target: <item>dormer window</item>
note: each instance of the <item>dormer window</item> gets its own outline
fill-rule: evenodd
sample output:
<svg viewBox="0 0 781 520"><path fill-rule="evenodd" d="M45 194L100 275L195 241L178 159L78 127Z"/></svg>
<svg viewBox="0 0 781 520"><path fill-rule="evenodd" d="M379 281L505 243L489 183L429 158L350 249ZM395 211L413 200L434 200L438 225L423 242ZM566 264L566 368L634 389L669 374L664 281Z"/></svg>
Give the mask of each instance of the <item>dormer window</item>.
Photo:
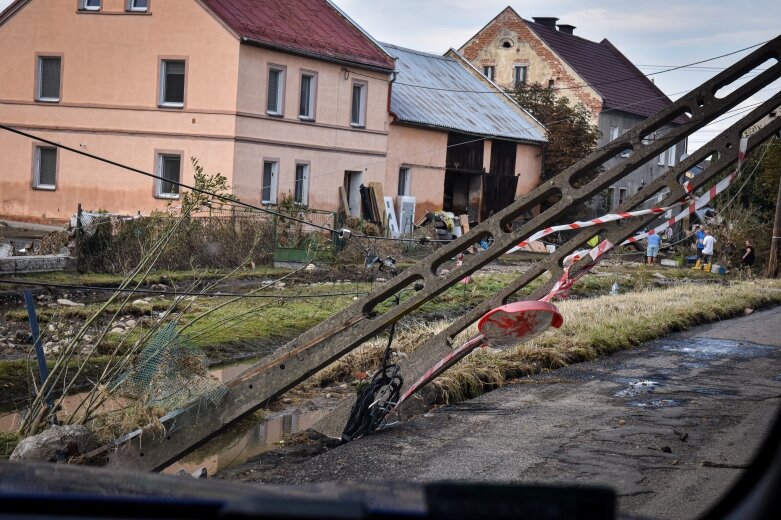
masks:
<svg viewBox="0 0 781 520"><path fill-rule="evenodd" d="M148 0L127 0L127 10L134 12L146 12L148 9Z"/></svg>
<svg viewBox="0 0 781 520"><path fill-rule="evenodd" d="M81 0L80 6L82 10L89 11L99 11L101 8L101 0Z"/></svg>
<svg viewBox="0 0 781 520"><path fill-rule="evenodd" d="M500 43L499 47L504 49L508 49L513 48L513 41L508 38L504 38Z"/></svg>

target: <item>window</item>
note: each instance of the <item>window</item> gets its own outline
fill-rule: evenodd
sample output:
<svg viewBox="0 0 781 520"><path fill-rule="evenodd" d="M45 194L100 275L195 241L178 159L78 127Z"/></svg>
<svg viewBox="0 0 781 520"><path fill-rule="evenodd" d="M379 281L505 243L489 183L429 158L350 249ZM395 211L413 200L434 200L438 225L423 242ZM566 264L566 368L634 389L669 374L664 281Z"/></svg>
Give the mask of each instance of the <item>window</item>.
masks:
<svg viewBox="0 0 781 520"><path fill-rule="evenodd" d="M36 98L39 101L52 102L60 102L61 76L61 57L38 57L36 89Z"/></svg>
<svg viewBox="0 0 781 520"><path fill-rule="evenodd" d="M315 118L316 81L316 75L305 73L301 75L300 103L299 112L299 116L301 119L314 120Z"/></svg>
<svg viewBox="0 0 781 520"><path fill-rule="evenodd" d="M158 154L158 163L157 174L159 178L154 182L156 183L155 196L162 198L178 198L179 194L179 185L174 183L180 183L181 165L181 156L177 154Z"/></svg>
<svg viewBox="0 0 781 520"><path fill-rule="evenodd" d="M366 93L367 85L363 83L354 82L352 88L351 119L352 126L365 127L366 105Z"/></svg>
<svg viewBox="0 0 781 520"><path fill-rule="evenodd" d="M33 184L34 188L53 190L56 188L57 157L57 148L35 146L34 169L34 175Z"/></svg>
<svg viewBox="0 0 781 520"><path fill-rule="evenodd" d="M146 12L148 9L148 0L127 0L127 10L137 12Z"/></svg>
<svg viewBox="0 0 781 520"><path fill-rule="evenodd" d="M666 152L664 150L659 156L658 160L658 164L659 166L663 166L665 163Z"/></svg>
<svg viewBox="0 0 781 520"><path fill-rule="evenodd" d="M283 116L283 110L285 69L280 68L269 68L268 75L267 106L267 113L272 115Z"/></svg>
<svg viewBox="0 0 781 520"><path fill-rule="evenodd" d="M527 80L527 71L528 67L524 65L515 65L513 68L513 83L516 87L521 84L525 84Z"/></svg>
<svg viewBox="0 0 781 520"><path fill-rule="evenodd" d="M81 10L96 11L100 10L101 6L101 0L81 0L80 6Z"/></svg>
<svg viewBox="0 0 781 520"><path fill-rule="evenodd" d="M550 79L548 82L548 86L549 88L553 88L555 84L555 80L554 79Z"/></svg>
<svg viewBox="0 0 781 520"><path fill-rule="evenodd" d="M495 66L484 66L483 69L483 73L485 77L492 81L495 79Z"/></svg>
<svg viewBox="0 0 781 520"><path fill-rule="evenodd" d="M277 200L277 183L279 162L275 161L264 161L263 166L263 172L261 198L263 204L276 204Z"/></svg>
<svg viewBox="0 0 781 520"><path fill-rule="evenodd" d="M613 209L614 200L615 196L615 188L611 187L610 186L607 190L606 199L604 207L605 211L607 212Z"/></svg>
<svg viewBox="0 0 781 520"><path fill-rule="evenodd" d="M294 193L294 202L305 205L307 204L308 196L309 173L310 165L305 163L296 163Z"/></svg>
<svg viewBox="0 0 781 520"><path fill-rule="evenodd" d="M161 65L161 88L160 95L161 105L167 107L183 107L185 94L185 76L186 66L184 60L162 60Z"/></svg>
<svg viewBox="0 0 781 520"><path fill-rule="evenodd" d="M621 153L621 157L625 158L630 156L631 154L631 150L627 149L626 149ZM626 134L627 130L623 130L621 133L622 137Z"/></svg>
<svg viewBox="0 0 781 520"><path fill-rule="evenodd" d="M627 189L625 188L619 188L618 190L619 196L618 201L618 205L621 206L626 200L627 193Z"/></svg>
<svg viewBox="0 0 781 520"><path fill-rule="evenodd" d="M668 149L668 156L667 165L670 166L674 166L676 162L675 152L677 147L673 146L672 148Z"/></svg>
<svg viewBox="0 0 781 520"><path fill-rule="evenodd" d="M407 167L403 167L399 169L398 190L398 196L409 196L411 192L411 169Z"/></svg>
<svg viewBox="0 0 781 520"><path fill-rule="evenodd" d="M609 141L611 142L617 139L619 135L619 127L611 126L609 132Z"/></svg>

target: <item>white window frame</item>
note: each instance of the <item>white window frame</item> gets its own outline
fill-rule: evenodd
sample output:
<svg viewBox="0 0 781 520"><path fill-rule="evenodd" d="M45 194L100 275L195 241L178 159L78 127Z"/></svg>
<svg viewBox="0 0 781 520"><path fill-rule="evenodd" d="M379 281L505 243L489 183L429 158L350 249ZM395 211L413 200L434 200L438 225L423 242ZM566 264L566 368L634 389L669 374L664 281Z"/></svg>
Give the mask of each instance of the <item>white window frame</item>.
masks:
<svg viewBox="0 0 781 520"><path fill-rule="evenodd" d="M659 156L657 165L660 166L664 166L665 164L665 160L667 152L668 151L662 151L660 155Z"/></svg>
<svg viewBox="0 0 781 520"><path fill-rule="evenodd" d="M274 116L284 116L284 98L286 79L286 68L281 66L271 65L268 68L267 80L266 105L266 114ZM269 87L271 83L271 72L273 71L278 72L277 81L277 87L276 106L274 110L269 109L270 91Z"/></svg>
<svg viewBox="0 0 781 520"><path fill-rule="evenodd" d="M512 83L516 88L520 82L520 84L526 84L528 81L528 65L520 64L514 64L513 67L513 72ZM522 79L519 81L517 80L518 76L518 70L523 69Z"/></svg>
<svg viewBox="0 0 781 520"><path fill-rule="evenodd" d="M311 163L298 161L295 163L294 178L294 183L293 198L295 203L304 206L308 205L309 184L310 178ZM297 200L296 195L298 179L297 179L299 167L303 167L301 198L301 200Z"/></svg>
<svg viewBox="0 0 781 520"><path fill-rule="evenodd" d="M303 88L304 78L310 78L310 84L308 104L309 106L309 111L306 115L301 113L301 103L303 99L303 93L299 88L299 118L308 121L315 121L316 105L317 83L317 74L312 72L305 72L307 71L301 73L300 78L300 86Z"/></svg>
<svg viewBox="0 0 781 520"><path fill-rule="evenodd" d="M676 160L676 146L674 146L667 150L667 165L671 167L675 166Z"/></svg>
<svg viewBox="0 0 781 520"><path fill-rule="evenodd" d="M397 192L399 196L411 196L411 184L412 180L410 167L399 167L399 174Z"/></svg>
<svg viewBox="0 0 781 520"><path fill-rule="evenodd" d="M630 156L631 154L631 150L627 149L626 149L619 155L623 158L626 158ZM625 129L621 131L621 136L623 137L627 132L627 130Z"/></svg>
<svg viewBox="0 0 781 520"><path fill-rule="evenodd" d="M165 158L171 158L176 157L179 161L179 177L175 182L182 183L182 154L170 152L158 152L156 161L157 165L156 171L157 177L155 180L155 197L165 199L179 199L180 194L171 192L167 193L162 192L163 174L163 166Z"/></svg>
<svg viewBox="0 0 781 520"><path fill-rule="evenodd" d="M278 181L279 173L279 161L276 159L263 159L263 167L261 181L261 204L276 204L277 202ZM265 188L265 171L267 163L272 165L271 174L271 179L269 189L269 196L266 200L264 196Z"/></svg>
<svg viewBox="0 0 781 520"><path fill-rule="evenodd" d="M102 6L102 0L97 0L97 6L91 5L89 5L90 0L80 0L80 10L87 11L100 11Z"/></svg>
<svg viewBox="0 0 781 520"><path fill-rule="evenodd" d="M60 102L62 94L63 65L62 67L63 60L62 56L40 55L37 57L36 78L36 100L42 102L55 103ZM45 97L42 95L43 81L43 64L44 60L55 60L53 59L59 60L59 68L60 72L59 76L58 95L56 98L49 97Z"/></svg>
<svg viewBox="0 0 781 520"><path fill-rule="evenodd" d="M495 65L487 65L483 66L483 75L488 79L492 81L494 81L495 77Z"/></svg>
<svg viewBox="0 0 781 520"><path fill-rule="evenodd" d="M361 128L366 128L367 97L368 87L367 82L357 81L353 81L351 88L350 119L351 126ZM356 87L359 87L360 96L358 120L356 121L354 117L354 112L353 108L355 103L354 99L355 95Z"/></svg>
<svg viewBox="0 0 781 520"><path fill-rule="evenodd" d="M619 136L620 128L616 126L611 126L609 130L609 142L615 141L618 137Z"/></svg>
<svg viewBox="0 0 781 520"><path fill-rule="evenodd" d="M147 6L145 7L139 7L135 5L138 0L127 0L126 10L128 11L135 12L147 12L149 8L149 0L147 0Z"/></svg>
<svg viewBox="0 0 781 520"><path fill-rule="evenodd" d="M182 108L185 106L187 85L187 76L188 68L186 59L165 58L160 60L160 81L159 90L160 106L168 108ZM166 101L166 84L167 68L169 63L182 63L184 67L183 90L182 101Z"/></svg>
<svg viewBox="0 0 781 520"><path fill-rule="evenodd" d="M56 189L59 154L56 147L42 146L36 145L34 153L34 168L33 187L36 189L52 191ZM55 154L54 184L45 184L41 183L41 150L53 150Z"/></svg>

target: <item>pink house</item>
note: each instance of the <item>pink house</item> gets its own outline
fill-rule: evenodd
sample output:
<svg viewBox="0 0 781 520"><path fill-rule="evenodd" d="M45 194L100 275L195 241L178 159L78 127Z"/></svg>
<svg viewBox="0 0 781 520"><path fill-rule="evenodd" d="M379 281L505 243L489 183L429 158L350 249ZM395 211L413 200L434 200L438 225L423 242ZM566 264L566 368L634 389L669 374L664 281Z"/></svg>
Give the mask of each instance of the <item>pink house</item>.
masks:
<svg viewBox="0 0 781 520"><path fill-rule="evenodd" d="M189 157L196 156L207 172L224 174L240 199L254 204L274 204L285 193L314 208L336 210L339 203L338 188L352 172L361 172L362 182L385 181L390 120L387 108L394 60L367 34L328 0L17 0L0 15L0 123L173 180L191 184L193 175ZM155 180L4 131L0 131L0 217L29 220L54 221L67 219L81 202L87 208L145 214L178 197L177 187L166 180Z"/></svg>

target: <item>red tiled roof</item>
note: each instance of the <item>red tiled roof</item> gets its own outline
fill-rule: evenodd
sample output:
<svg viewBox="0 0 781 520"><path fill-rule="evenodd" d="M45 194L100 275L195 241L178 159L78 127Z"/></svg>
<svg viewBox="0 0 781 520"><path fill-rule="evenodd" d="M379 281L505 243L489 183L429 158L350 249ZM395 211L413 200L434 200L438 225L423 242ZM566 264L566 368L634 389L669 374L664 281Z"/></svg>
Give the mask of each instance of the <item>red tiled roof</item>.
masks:
<svg viewBox="0 0 781 520"><path fill-rule="evenodd" d="M292 52L361 65L389 70L394 70L394 61L355 24L325 0L202 0L213 12L238 34L262 45L278 48Z"/></svg>
<svg viewBox="0 0 781 520"><path fill-rule="evenodd" d="M532 21L524 20L527 25L555 52L563 59L590 85L603 97L605 109L613 109L646 117L651 116L671 104L671 100L606 39L599 43L559 31L555 28L542 25ZM685 118L678 118L677 122L685 122Z"/></svg>

